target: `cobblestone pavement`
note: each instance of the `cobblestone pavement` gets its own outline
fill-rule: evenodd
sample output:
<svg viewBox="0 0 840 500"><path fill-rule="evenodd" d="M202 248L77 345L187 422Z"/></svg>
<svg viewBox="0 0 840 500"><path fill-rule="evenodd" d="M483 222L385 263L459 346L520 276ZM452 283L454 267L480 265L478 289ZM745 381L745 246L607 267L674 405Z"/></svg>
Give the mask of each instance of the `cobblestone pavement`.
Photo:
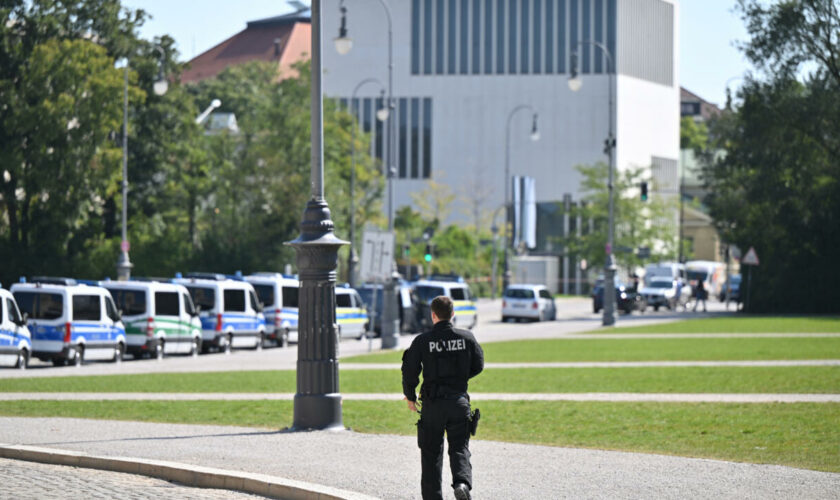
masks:
<svg viewBox="0 0 840 500"><path fill-rule="evenodd" d="M194 488L182 486L162 480L142 476L90 469L13 460L0 458L0 498L4 498L48 500L74 498L139 500L152 499L159 500L180 499L203 500L242 500L257 499L261 497L226 490Z"/></svg>

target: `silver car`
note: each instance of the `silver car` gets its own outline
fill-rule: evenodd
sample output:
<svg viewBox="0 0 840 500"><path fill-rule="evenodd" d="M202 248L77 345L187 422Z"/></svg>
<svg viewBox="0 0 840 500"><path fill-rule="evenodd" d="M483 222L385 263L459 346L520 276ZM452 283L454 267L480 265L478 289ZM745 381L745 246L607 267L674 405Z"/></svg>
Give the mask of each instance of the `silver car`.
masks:
<svg viewBox="0 0 840 500"><path fill-rule="evenodd" d="M536 285L521 284L508 286L503 295L502 314L502 321L505 322L510 319L527 319L536 321L555 320L557 311L554 299L549 290L544 285Z"/></svg>

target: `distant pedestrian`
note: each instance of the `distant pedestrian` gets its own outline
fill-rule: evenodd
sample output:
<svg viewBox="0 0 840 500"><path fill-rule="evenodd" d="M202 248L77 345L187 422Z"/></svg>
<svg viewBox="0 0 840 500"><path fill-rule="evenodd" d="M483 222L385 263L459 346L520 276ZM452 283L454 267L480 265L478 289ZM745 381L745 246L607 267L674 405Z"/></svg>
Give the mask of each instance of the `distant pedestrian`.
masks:
<svg viewBox="0 0 840 500"><path fill-rule="evenodd" d="M478 410L472 415L468 393L468 380L482 372L484 364L483 351L471 332L454 328L451 322L454 308L452 300L445 296L438 296L432 300L430 307L433 328L415 338L411 345L403 354L402 371L403 390L409 409L422 414L417 424L418 445L421 450L421 488L423 500L443 499L442 488L443 438L445 433L447 437L454 493L458 500L469 500L472 487L472 472L470 460L469 437L478 421ZM422 371L423 383L420 390L420 406L415 391Z"/></svg>
<svg viewBox="0 0 840 500"><path fill-rule="evenodd" d="M701 300L703 301L703 312L707 312L706 303L706 291L703 279L698 279L696 290L696 299L693 311L697 312L697 308Z"/></svg>
<svg viewBox="0 0 840 500"><path fill-rule="evenodd" d="M682 285L682 281L679 277L675 277L673 281L674 291L673 305L672 310L676 312L679 305L680 305Z"/></svg>

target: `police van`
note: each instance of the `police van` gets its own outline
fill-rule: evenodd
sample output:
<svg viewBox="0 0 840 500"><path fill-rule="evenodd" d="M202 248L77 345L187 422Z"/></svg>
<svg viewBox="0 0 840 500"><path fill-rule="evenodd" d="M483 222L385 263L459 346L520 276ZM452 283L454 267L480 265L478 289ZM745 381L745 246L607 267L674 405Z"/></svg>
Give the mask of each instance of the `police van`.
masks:
<svg viewBox="0 0 840 500"><path fill-rule="evenodd" d="M452 322L455 327L471 329L477 324L477 310L475 301L471 294L468 285L458 276L433 276L430 280L420 280L415 283L414 288L418 301L420 310L421 326L425 329L431 327L430 306L431 302L435 297L443 295L448 297L453 301L454 311Z"/></svg>
<svg viewBox="0 0 840 500"><path fill-rule="evenodd" d="M68 364L80 365L86 360L110 360L116 362L122 361L126 346L125 329L117 309L109 292L101 286L81 284L70 278L41 278L32 278L30 283L24 282L14 284L10 289L20 308L28 317L27 323L32 337L32 355L43 361L51 361L57 366Z"/></svg>
<svg viewBox="0 0 840 500"><path fill-rule="evenodd" d="M167 282L163 280L135 278L129 281L105 281L100 284L109 291L121 313L125 326L128 352L136 358L145 357L161 358L166 354L180 353L196 355L200 352L202 340L202 327L195 307L187 289L182 285Z"/></svg>
<svg viewBox="0 0 840 500"><path fill-rule="evenodd" d="M183 277L174 279L173 283L182 284L187 288L195 306L199 309L199 316L202 327L202 350L207 352L211 347L226 352L239 347L261 349L266 335L266 323L262 308L252 285L237 276L237 280L222 274L191 273Z"/></svg>
<svg viewBox="0 0 840 500"><path fill-rule="evenodd" d="M247 276L243 278L253 286L260 301L263 305L266 324L266 338L275 342L278 346L286 347L291 340L297 341L298 319L298 300L299 282L294 276L268 272L262 272Z"/></svg>
<svg viewBox="0 0 840 500"><path fill-rule="evenodd" d="M336 286L335 290L336 298L336 321L339 331L340 338L354 338L359 339L363 338L368 330L369 317L364 303L358 292L347 284L343 286Z"/></svg>
<svg viewBox="0 0 840 500"><path fill-rule="evenodd" d="M20 313L13 295L7 290L0 288L0 365L13 367L24 370L27 368L32 348L30 332L26 323L26 317Z"/></svg>

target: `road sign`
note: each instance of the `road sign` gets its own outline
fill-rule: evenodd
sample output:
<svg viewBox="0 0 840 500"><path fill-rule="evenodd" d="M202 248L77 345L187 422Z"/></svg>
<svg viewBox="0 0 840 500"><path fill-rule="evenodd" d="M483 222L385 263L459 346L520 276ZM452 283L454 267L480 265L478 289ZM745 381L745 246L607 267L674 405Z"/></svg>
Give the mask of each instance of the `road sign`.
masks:
<svg viewBox="0 0 840 500"><path fill-rule="evenodd" d="M382 282L386 281L390 278L392 270L394 243L395 242L394 233L366 230L363 235L361 256L360 277L362 281L371 282Z"/></svg>
<svg viewBox="0 0 840 500"><path fill-rule="evenodd" d="M747 253L741 261L741 264L746 265L750 265L759 266L759 260L756 252L755 251L754 247L750 247Z"/></svg>

